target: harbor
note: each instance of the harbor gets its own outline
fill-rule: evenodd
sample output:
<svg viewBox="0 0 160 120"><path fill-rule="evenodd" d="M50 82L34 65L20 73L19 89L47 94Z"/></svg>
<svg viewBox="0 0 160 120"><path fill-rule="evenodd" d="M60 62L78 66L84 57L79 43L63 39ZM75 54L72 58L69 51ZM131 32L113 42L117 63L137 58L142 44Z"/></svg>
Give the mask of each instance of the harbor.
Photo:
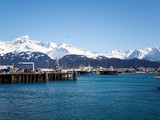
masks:
<svg viewBox="0 0 160 120"><path fill-rule="evenodd" d="M35 66L34 62L20 62L18 63L18 67L16 67L13 65L6 65L0 66L0 84L7 83L13 84L20 83L29 83L42 82L57 81L62 81L77 80L77 75L117 75L123 73L157 73L159 70L159 68L119 68L115 68L112 66L110 66L110 68L97 67L99 68L89 66L85 67L74 68L70 69L63 69L63 66L60 66L58 62L58 60L55 69L51 68L35 68Z"/></svg>

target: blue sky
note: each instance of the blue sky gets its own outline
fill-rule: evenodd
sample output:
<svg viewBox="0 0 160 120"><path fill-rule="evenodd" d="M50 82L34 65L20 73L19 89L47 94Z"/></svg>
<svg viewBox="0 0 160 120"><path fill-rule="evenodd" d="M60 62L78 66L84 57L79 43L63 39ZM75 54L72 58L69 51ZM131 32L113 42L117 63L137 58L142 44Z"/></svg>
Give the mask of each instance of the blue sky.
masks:
<svg viewBox="0 0 160 120"><path fill-rule="evenodd" d="M127 50L132 49L143 49L147 47L159 47L160 39L160 0L0 0L0 40L9 41L21 36L25 35L29 35L31 39L35 40L53 42L58 43L56 44L66 43L89 50L95 52L105 52L117 49Z"/></svg>

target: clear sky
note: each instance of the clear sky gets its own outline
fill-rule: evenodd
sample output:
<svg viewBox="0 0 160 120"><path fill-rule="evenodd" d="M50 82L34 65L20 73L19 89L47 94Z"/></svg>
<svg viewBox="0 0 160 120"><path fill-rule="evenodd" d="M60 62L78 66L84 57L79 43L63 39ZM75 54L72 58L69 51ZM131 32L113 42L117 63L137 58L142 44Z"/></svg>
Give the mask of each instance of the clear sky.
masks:
<svg viewBox="0 0 160 120"><path fill-rule="evenodd" d="M105 52L117 49L127 50L132 49L143 49L149 47L159 47L160 39L160 0L0 0L0 40L9 41L21 36L25 35L29 35L31 39L35 40L53 42L58 43L56 44L66 43L95 52Z"/></svg>

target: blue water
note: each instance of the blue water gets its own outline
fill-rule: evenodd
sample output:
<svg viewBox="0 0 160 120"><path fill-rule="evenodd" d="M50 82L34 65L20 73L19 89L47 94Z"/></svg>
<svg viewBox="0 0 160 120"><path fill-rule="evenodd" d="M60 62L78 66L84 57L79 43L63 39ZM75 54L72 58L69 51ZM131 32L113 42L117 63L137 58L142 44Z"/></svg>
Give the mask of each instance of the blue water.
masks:
<svg viewBox="0 0 160 120"><path fill-rule="evenodd" d="M157 89L158 81L152 78L156 75L154 74L118 74L120 75L84 76L78 76L78 81L59 81L46 83L18 84L10 85L12 84L4 84L0 85L0 120L64 120L89 120L87 119L108 120L118 119L121 120L154 120L160 120L160 90Z"/></svg>

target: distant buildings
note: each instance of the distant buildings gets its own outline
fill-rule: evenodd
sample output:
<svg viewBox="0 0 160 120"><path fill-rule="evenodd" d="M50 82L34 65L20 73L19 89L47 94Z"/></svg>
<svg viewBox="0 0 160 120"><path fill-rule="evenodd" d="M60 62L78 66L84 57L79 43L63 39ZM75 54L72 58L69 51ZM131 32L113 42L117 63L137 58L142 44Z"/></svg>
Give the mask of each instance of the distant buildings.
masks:
<svg viewBox="0 0 160 120"><path fill-rule="evenodd" d="M12 72L13 68L13 66L11 65L0 65L0 72Z"/></svg>
<svg viewBox="0 0 160 120"><path fill-rule="evenodd" d="M34 62L19 62L19 71L31 70L34 71Z"/></svg>

